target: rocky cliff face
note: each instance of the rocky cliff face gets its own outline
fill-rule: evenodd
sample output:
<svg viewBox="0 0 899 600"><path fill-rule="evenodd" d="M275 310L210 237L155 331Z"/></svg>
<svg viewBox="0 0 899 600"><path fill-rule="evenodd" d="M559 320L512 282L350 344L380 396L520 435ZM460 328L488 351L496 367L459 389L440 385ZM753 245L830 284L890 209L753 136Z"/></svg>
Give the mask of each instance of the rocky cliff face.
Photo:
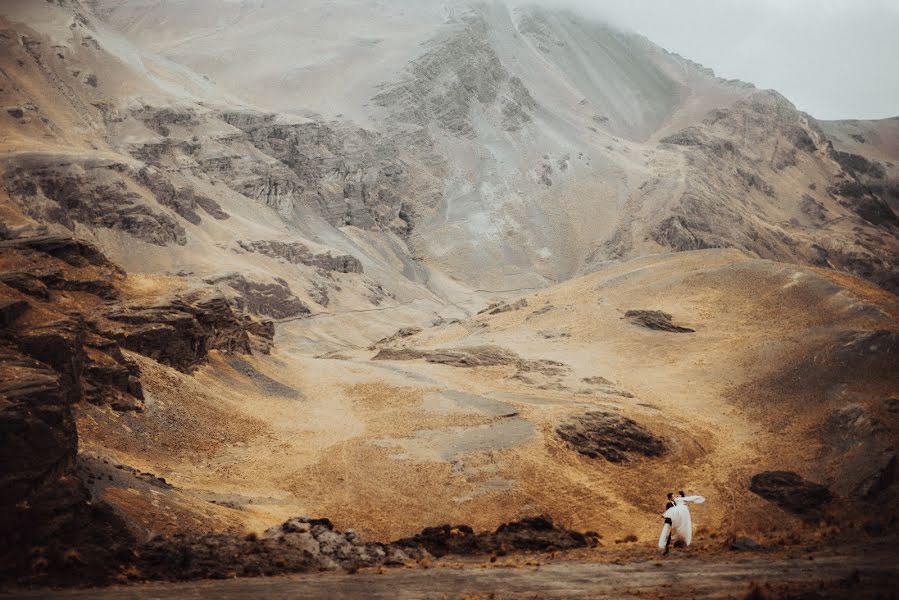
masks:
<svg viewBox="0 0 899 600"><path fill-rule="evenodd" d="M75 466L79 439L72 407L84 402L107 406L117 411L143 411L143 394L138 366L123 351L136 352L186 371L203 362L211 350L241 353L270 349L273 333L272 325L237 314L224 299L194 302L177 299L153 308L121 307L118 289L126 275L92 245L71 238L45 235L0 240L0 398L1 459L0 463L0 553L4 566L3 577L38 581L48 576L55 581L102 582L116 575L116 566L129 562L135 542L124 521L107 505L93 502Z"/></svg>
<svg viewBox="0 0 899 600"><path fill-rule="evenodd" d="M387 229L403 236L411 232L414 210L426 209L439 198L436 190L415 189L415 180L428 173L409 173L410 167L400 158L400 140L392 139L372 132L337 124L314 122L295 124L279 122L274 114L242 113L227 112L222 115L223 120L244 132L248 141L265 156L277 162L263 172L264 165L249 165L249 173L230 168L217 171L218 175L242 193L288 216L295 212L298 204L312 208L334 226L353 226L365 229Z"/></svg>
<svg viewBox="0 0 899 600"><path fill-rule="evenodd" d="M144 241L157 245L178 244L186 244L186 233L183 226L173 217L142 203L140 195L129 188L122 173L128 169L124 164L107 161L71 161L61 157L23 157L7 168L5 179L9 195L28 216L45 223L58 223L73 231L76 224L122 231Z"/></svg>

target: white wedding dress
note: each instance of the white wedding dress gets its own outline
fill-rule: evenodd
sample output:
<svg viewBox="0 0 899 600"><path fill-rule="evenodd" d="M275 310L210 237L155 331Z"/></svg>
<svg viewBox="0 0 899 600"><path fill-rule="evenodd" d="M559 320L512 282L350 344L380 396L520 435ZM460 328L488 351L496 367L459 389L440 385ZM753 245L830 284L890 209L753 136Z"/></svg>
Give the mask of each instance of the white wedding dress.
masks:
<svg viewBox="0 0 899 600"><path fill-rule="evenodd" d="M692 521L689 509L687 505L689 503L701 504L705 502L705 498L701 496L680 496L675 499L675 505L664 512L663 517L671 520L671 524L665 523L659 539L659 549L665 549L669 532L671 536L671 543L683 542L688 547L692 541Z"/></svg>

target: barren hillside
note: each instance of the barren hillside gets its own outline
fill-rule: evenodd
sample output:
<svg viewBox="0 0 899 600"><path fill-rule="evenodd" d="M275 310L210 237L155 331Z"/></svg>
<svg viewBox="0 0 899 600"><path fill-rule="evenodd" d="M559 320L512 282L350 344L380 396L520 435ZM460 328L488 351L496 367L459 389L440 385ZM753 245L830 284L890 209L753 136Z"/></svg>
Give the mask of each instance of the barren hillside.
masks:
<svg viewBox="0 0 899 600"><path fill-rule="evenodd" d="M287 558L274 571L390 564L424 527L454 522L482 530L541 514L576 532L653 546L665 491L685 488L707 496L695 517L706 540L748 534L775 548L849 535L896 534L899 362L898 121L817 122L776 92L728 80L639 36L562 11L497 3L73 0L7 1L0 8L0 251L0 341L5 441L3 551L20 581L80 578L68 551L76 547L96 582L115 577L166 578L134 557L171 556L179 535L299 535L287 519L306 514L388 546Z"/></svg>

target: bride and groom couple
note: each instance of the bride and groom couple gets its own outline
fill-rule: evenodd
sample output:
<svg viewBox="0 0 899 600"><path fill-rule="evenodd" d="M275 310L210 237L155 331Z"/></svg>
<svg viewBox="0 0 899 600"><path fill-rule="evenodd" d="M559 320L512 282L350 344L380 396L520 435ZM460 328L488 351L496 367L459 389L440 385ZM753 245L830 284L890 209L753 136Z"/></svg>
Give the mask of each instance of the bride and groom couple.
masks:
<svg viewBox="0 0 899 600"><path fill-rule="evenodd" d="M705 498L701 496L686 496L684 491L680 491L676 497L674 493L667 493L666 509L663 514L664 524L659 540L659 549L663 551L663 554L667 554L672 544L690 546L692 539L692 520L687 503L701 504L705 502Z"/></svg>

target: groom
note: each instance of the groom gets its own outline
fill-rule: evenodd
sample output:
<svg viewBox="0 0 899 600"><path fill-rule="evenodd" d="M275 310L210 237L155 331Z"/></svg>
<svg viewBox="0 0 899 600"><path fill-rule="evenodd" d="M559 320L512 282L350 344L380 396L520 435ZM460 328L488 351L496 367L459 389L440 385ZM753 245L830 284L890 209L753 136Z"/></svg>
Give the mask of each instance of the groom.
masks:
<svg viewBox="0 0 899 600"><path fill-rule="evenodd" d="M664 524L662 532L660 536L659 543L660 549L664 548L663 554L667 554L669 552L671 540L671 534L672 520L663 514ZM669 492L667 495L667 499L665 507L666 512L670 509L676 506L673 493Z"/></svg>

